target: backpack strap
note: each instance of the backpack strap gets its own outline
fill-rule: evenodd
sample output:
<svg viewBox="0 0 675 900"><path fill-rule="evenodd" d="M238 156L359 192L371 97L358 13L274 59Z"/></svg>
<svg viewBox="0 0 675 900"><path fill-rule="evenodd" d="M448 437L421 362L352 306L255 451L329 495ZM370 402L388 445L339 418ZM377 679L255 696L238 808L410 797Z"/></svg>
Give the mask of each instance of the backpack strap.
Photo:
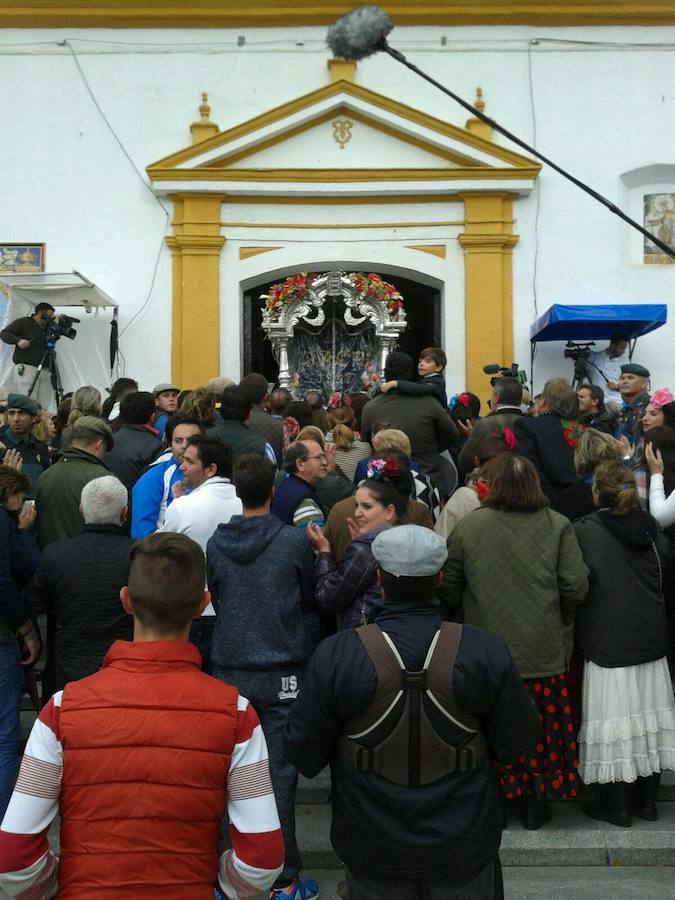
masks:
<svg viewBox="0 0 675 900"><path fill-rule="evenodd" d="M468 714L461 708L456 699L453 686L454 665L461 641L463 629L461 624L444 622L431 643L425 664L428 672L427 695L430 700L443 715L465 732L473 734L479 732L480 726L477 718Z"/></svg>
<svg viewBox="0 0 675 900"><path fill-rule="evenodd" d="M355 633L360 639L376 673L378 686L371 704L361 713L350 720L348 737L352 739L361 738L379 724L402 697L401 671L405 668L396 648L375 622L355 629Z"/></svg>
<svg viewBox="0 0 675 900"><path fill-rule="evenodd" d="M453 685L454 667L463 634L463 626L457 623L443 622L435 640L431 644L425 665L428 671L427 696L437 709L451 722L471 737L467 742L457 749L457 766L460 771L470 770L478 766L487 753L487 743L480 729L480 723L477 717L467 712L461 707L456 698Z"/></svg>

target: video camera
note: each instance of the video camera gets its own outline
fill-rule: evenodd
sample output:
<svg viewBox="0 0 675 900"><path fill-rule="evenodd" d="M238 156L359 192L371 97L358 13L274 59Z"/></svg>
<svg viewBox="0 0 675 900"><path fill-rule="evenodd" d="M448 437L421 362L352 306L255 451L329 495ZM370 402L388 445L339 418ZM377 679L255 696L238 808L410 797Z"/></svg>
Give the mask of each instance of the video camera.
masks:
<svg viewBox="0 0 675 900"><path fill-rule="evenodd" d="M58 316L48 320L45 329L45 343L49 346L53 346L61 337L65 337L71 340L75 339L77 332L72 326L80 323L79 319L62 314Z"/></svg>
<svg viewBox="0 0 675 900"><path fill-rule="evenodd" d="M590 348L595 346L595 341L585 342L575 342L568 340L564 349L564 358L572 359L574 362L574 380L580 383L591 380L588 368L588 361L592 352Z"/></svg>
<svg viewBox="0 0 675 900"><path fill-rule="evenodd" d="M509 367L502 366L498 364L488 364L483 367L483 373L495 376L489 381L493 387L495 383L500 377L511 377L516 379L524 387L527 383L527 376L526 371L519 369L518 363L514 363Z"/></svg>

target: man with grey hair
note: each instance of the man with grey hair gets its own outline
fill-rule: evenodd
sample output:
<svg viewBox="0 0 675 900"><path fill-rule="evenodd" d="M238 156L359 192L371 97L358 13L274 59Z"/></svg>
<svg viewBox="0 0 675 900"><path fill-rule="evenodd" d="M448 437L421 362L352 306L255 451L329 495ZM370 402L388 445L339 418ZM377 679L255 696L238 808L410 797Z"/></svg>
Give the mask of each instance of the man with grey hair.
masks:
<svg viewBox="0 0 675 900"><path fill-rule="evenodd" d="M133 619L124 612L119 597L120 589L127 584L129 568L129 554L132 542L122 529L127 516L128 496L126 488L115 476L106 475L88 482L81 491L80 509L84 524L83 532L71 538L50 543L43 552L41 564L31 586L31 598L39 610L55 614L56 622L54 691L61 690L68 681L80 679L98 670L109 647L117 639L132 640Z"/></svg>

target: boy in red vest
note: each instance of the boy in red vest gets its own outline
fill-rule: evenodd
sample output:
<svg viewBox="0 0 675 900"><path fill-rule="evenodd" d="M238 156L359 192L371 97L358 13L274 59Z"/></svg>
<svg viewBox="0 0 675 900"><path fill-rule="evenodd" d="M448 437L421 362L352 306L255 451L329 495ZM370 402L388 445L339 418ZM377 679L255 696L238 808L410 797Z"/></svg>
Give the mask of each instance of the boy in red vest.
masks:
<svg viewBox="0 0 675 900"><path fill-rule="evenodd" d="M155 895L165 900L206 900L214 897L215 881L226 898L247 898L270 887L281 870L284 858L283 842L269 775L267 747L256 713L236 689L200 672L200 654L188 640L190 622L201 614L211 597L204 589L204 556L200 547L184 535L169 533L148 536L132 548L129 584L120 591L123 607L134 616L134 642L114 642L99 673L69 684L46 704L31 732L15 789L0 830L0 885L9 895L40 900L58 895L61 900L104 898L143 900ZM61 859L50 852L46 831L59 810L61 817ZM231 849L219 854L220 822L227 807Z"/></svg>

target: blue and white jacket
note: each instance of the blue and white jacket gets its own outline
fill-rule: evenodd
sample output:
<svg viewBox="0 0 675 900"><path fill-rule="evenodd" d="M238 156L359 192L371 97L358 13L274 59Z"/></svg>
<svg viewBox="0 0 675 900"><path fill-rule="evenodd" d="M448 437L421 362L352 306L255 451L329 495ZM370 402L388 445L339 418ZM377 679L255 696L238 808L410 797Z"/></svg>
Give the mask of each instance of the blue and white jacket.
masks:
<svg viewBox="0 0 675 900"><path fill-rule="evenodd" d="M171 490L174 483L182 479L182 474L169 449L153 462L133 486L131 493L131 538L139 539L155 532L164 522L167 508L173 500Z"/></svg>

